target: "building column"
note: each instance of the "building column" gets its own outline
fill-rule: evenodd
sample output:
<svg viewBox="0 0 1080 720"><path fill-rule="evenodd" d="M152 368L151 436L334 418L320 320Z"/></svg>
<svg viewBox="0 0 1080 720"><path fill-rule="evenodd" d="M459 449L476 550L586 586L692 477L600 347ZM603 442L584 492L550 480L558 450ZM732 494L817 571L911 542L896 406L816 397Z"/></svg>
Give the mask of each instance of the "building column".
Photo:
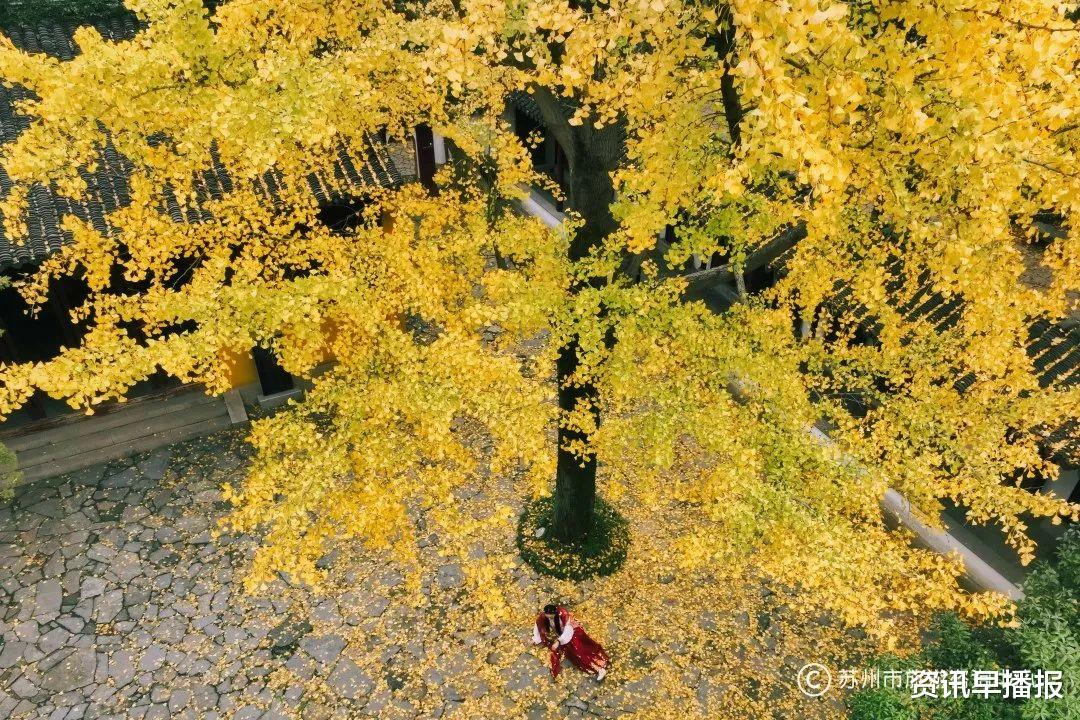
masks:
<svg viewBox="0 0 1080 720"><path fill-rule="evenodd" d="M565 176L566 172L567 159L561 147L553 138L551 141L554 146L555 157L554 158L554 178L560 190L565 194L566 190ZM561 212L564 210L564 201L560 198L556 203L556 211Z"/></svg>
<svg viewBox="0 0 1080 720"><path fill-rule="evenodd" d="M444 136L438 133L433 131L433 139L434 161L436 165L444 165L447 161L446 142Z"/></svg>
<svg viewBox="0 0 1080 720"><path fill-rule="evenodd" d="M433 194L437 194L437 187L434 181L434 176L436 169L436 161L433 130L427 125L417 125L414 131L414 138L418 180Z"/></svg>

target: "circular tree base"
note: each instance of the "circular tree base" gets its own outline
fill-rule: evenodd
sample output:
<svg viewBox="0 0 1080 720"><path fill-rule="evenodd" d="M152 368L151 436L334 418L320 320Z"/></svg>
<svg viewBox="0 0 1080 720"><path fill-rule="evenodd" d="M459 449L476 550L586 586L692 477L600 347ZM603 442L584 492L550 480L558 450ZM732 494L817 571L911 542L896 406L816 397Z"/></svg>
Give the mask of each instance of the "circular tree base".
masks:
<svg viewBox="0 0 1080 720"><path fill-rule="evenodd" d="M569 543L555 539L551 532L553 499L548 497L527 503L519 519L517 545L523 560L540 574L561 579L582 580L590 577L609 575L617 571L625 561L630 542L629 530L626 521L615 509L600 498L596 499L592 531L583 543Z"/></svg>

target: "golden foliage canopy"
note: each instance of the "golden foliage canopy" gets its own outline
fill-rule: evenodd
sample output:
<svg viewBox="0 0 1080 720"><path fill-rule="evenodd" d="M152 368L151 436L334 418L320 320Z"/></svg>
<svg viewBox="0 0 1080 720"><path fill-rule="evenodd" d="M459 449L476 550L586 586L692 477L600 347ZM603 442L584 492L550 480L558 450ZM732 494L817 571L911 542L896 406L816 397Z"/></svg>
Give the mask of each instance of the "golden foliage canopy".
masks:
<svg viewBox="0 0 1080 720"><path fill-rule="evenodd" d="M1025 517L1077 517L1078 507L1020 489L1010 478L1055 471L1040 448L1046 430L1080 417L1080 386L1071 378L1046 384L1026 349L1033 324L1068 317L1080 289L1080 28L1060 1L679 1L675 0L387 2L367 0L233 0L208 15L200 0L128 0L146 26L131 40L108 43L90 27L76 32L80 55L66 62L20 51L0 37L0 78L34 91L19 109L35 120L1 155L14 187L0 205L9 234L22 234L29 189L41 182L75 198L87 190L80 170L94 165L108 141L131 163L131 203L108 216L108 236L72 216L63 221L74 241L44 263L22 292L40 302L53 275L80 272L93 292L79 312L89 329L83 343L47 363L0 367L0 414L15 410L37 388L83 409L118 396L157 369L221 392L228 386L228 359L257 345L271 348L288 371L315 383L304 401L252 426L259 458L243 487L226 488L237 504L230 527L265 537L250 580L256 586L280 569L312 581L326 541L350 537L407 558L417 533L413 508L427 507L451 549L465 546L481 525L511 532L516 508L498 504L480 519L462 514L457 490L487 472L513 476L524 495L549 489L556 421L587 428L601 464L601 493L681 522L670 531L673 559L687 572L755 563L779 584L855 623L878 624L884 612L959 607L981 616L1000 609L1001 599L962 592L957 562L914 548L903 534L886 531L877 502L889 486L934 518L946 500L968 506L972 520L999 524L1024 558L1031 554ZM611 206L619 225L577 263L568 259L574 221L561 233L499 207L536 178L504 115L508 94L522 90L558 99L567 112L549 131L570 146L570 173L588 167L588 134L618 127L622 144ZM363 226L343 235L320 224L307 175L332 176L336 152L386 127L392 136L423 122L451 139L458 163L442 172L437 198L414 186L371 194ZM737 273L780 231L801 224L807 235L784 257L784 274L772 288L718 315L684 297L688 280L675 271L690 257L721 254ZM583 357L575 380L596 382L605 423L596 429L587 413L558 418L551 374L555 349L573 335ZM504 573L515 561L511 541L466 568L476 598L497 614ZM234 181L220 199L197 198L194 179L221 166ZM958 304L953 321L941 326L910 310L931 295ZM1066 233L1047 244L1028 231L1038 211L1058 213ZM1051 274L1045 287L1024 284L1026 245ZM201 211L199 222L178 222L159 210L171 198ZM482 423L488 442L465 443L455 430L465 417ZM805 430L825 417L841 451L817 443ZM273 203L258 182L270 170L278 181ZM854 395L868 408L855 416L840 401ZM680 238L670 247L656 237L670 223ZM113 286L119 274L142 289L135 294Z"/></svg>

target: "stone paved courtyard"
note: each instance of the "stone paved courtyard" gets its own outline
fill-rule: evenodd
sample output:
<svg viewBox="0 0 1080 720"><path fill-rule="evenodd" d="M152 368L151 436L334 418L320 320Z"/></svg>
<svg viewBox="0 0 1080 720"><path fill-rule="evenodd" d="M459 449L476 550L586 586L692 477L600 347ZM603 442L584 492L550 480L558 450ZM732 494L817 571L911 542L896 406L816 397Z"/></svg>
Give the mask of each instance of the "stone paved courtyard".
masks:
<svg viewBox="0 0 1080 720"><path fill-rule="evenodd" d="M350 576L347 588L319 596L288 586L261 596L246 595L238 573L255 546L250 539L215 535L216 520L228 509L218 490L223 482L240 479L250 454L239 431L227 432L18 488L14 500L0 511L0 718L208 718L445 717L464 705L513 695L527 717L613 717L636 710L659 688L648 666L668 662L658 642L644 639L627 660L639 669L600 685L572 668L553 686L540 656L527 646L528 628L514 629L504 652L490 652L487 640L510 637L499 627L459 639L464 652L447 654L422 641L418 617L390 600L405 591L403 577L384 567L362 578ZM711 695L724 690L717 678L692 669L673 676L688 689L697 713L706 713ZM448 564L433 574L423 593L450 591L462 582L460 568ZM398 628L399 642L364 648L363 638L375 625ZM404 668L421 668L422 682L409 686ZM607 642L615 640L616 627L599 630ZM543 701L519 703L529 693Z"/></svg>
<svg viewBox="0 0 1080 720"><path fill-rule="evenodd" d="M345 629L386 611L387 599L350 596L317 599L302 610L291 597L254 598L244 595L233 574L250 551L250 542L213 534L214 520L227 509L218 492L222 482L239 477L248 451L235 432L218 435L22 487L0 517L0 594L4 609L0 632L0 717L72 720L79 718L233 718L243 720L319 716L410 714L408 703L374 692L376 682L345 654ZM531 655L524 654L511 669L507 689L521 690L546 678L545 668ZM289 669L292 679L322 678L330 692L321 694L317 702L304 702L310 690L303 682L274 688L271 675L279 666ZM438 581L449 586L459 581L453 566L441 570ZM461 692L450 689L444 701L451 705L465 701ZM423 647L408 649L420 656Z"/></svg>
<svg viewBox="0 0 1080 720"><path fill-rule="evenodd" d="M265 652L273 606L268 600L239 606L229 583L235 552L230 539L212 540L212 518L224 509L216 486L243 464L229 435L212 445L202 444L197 456L184 456L196 446L190 443L18 488L12 505L0 514L0 596L5 610L0 628L0 717L81 718L125 717L150 718L206 716L237 709L236 718L260 716L262 712L244 712L241 698L248 694L267 700L264 667L224 674L215 670L239 651ZM167 482L168 471L178 465L202 461L214 457L195 486Z"/></svg>

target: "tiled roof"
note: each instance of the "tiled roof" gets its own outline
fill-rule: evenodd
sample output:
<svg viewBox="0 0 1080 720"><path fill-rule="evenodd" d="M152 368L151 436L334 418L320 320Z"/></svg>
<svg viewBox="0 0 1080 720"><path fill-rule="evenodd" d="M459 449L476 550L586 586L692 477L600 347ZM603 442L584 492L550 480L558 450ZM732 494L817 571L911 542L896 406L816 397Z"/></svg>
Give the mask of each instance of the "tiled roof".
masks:
<svg viewBox="0 0 1080 720"><path fill-rule="evenodd" d="M76 202L61 196L50 187L34 185L30 190L27 223L27 237L24 242L11 242L0 226L0 270L16 266L37 264L70 240L60 227L61 219L68 214L90 221L99 232L110 232L106 215L130 201L128 181L130 165L111 144L106 144L101 153L101 161L93 173L82 173L88 185L86 199ZM307 179L317 200L322 203L341 198L331 185L353 187L393 187L402 184L402 178L385 148L368 137L361 148L340 148L334 166L335 184L313 174ZM64 60L72 59L79 52L72 40L75 25L54 23L0 29L19 48L29 52L43 52ZM30 123L30 118L15 113L14 104L30 94L24 87L0 85L0 144L13 141ZM132 37L139 28L133 15L121 15L94 23L94 27L107 39L118 40ZM197 177L196 190L202 198L217 198L232 188L232 181L223 167ZM178 221L197 221L200 212L193 207L183 213L174 199L162 209ZM276 181L269 172L257 185L271 202L276 198ZM10 191L13 183L0 166L0 198Z"/></svg>
<svg viewBox="0 0 1080 720"><path fill-rule="evenodd" d="M543 114L534 96L528 92L520 91L514 91L508 94L509 103L536 122L543 124L544 122ZM560 97L559 103L564 111L569 114L574 113L575 107L566 100Z"/></svg>
<svg viewBox="0 0 1080 720"><path fill-rule="evenodd" d="M77 56L78 50L72 39L75 30L79 25L75 23L52 23L47 22L34 25L18 25L10 27L0 27L0 32L4 33L16 47L30 53L44 53L62 60L69 60ZM134 15L129 13L121 13L94 22L92 26L105 38L111 40L127 39L133 37L139 29L138 21Z"/></svg>
<svg viewBox="0 0 1080 720"><path fill-rule="evenodd" d="M1032 326L1031 343L1028 349L1040 377L1040 382L1044 387L1052 384L1056 386L1071 387L1080 384L1080 327L1074 323L1052 323L1041 321Z"/></svg>
<svg viewBox="0 0 1080 720"><path fill-rule="evenodd" d="M510 103L516 108L536 122L543 123L543 117L538 105L533 97L527 93L518 91L510 94L509 97Z"/></svg>
<svg viewBox="0 0 1080 720"><path fill-rule="evenodd" d="M1043 320L1033 323L1029 329L1027 351L1042 387L1072 388L1080 382L1080 325L1071 318L1054 322ZM933 289L932 284L923 276L920 286L907 302L897 306L897 310L910 322L926 321L938 331L944 331L953 326L961 316L963 305L962 297L955 295L947 299ZM1072 466L1080 466L1080 422L1071 421L1058 428L1047 429L1044 439L1044 446L1050 456ZM850 289L839 286L833 300L834 307L864 318L864 327L871 338L880 331L880 325L866 314L866 309L854 303ZM898 260L889 267L892 275L886 286L887 291L896 292L903 284L902 265ZM955 388L963 393L976 378L969 373L955 380Z"/></svg>
<svg viewBox="0 0 1080 720"><path fill-rule="evenodd" d="M1051 385L1064 388L1072 388L1080 384L1080 324L1070 321L1055 323L1042 321L1033 325L1028 350L1043 387ZM1072 466L1080 466L1080 421L1073 420L1047 433L1045 444L1051 455Z"/></svg>
<svg viewBox="0 0 1080 720"><path fill-rule="evenodd" d="M25 242L17 244L10 242L0 227L0 268L38 262L61 247L65 239L60 227L61 218L68 213L90 221L100 230L107 231L104 215L128 201L125 163L113 147L107 146L102 154L102 161L94 173L84 173L89 189L86 201L75 203L60 196L50 188L37 185L30 190L27 223L28 235ZM63 60L70 60L79 52L73 41L74 25L54 23L35 26L18 26L0 29L18 48L31 53L45 53ZM15 113L14 104L30 95L24 87L0 85L0 143L12 142L30 123L30 118ZM132 37L138 29L134 15L121 15L104 20L95 26L103 37L114 40ZM4 169L0 166L0 197L10 192L12 183Z"/></svg>

